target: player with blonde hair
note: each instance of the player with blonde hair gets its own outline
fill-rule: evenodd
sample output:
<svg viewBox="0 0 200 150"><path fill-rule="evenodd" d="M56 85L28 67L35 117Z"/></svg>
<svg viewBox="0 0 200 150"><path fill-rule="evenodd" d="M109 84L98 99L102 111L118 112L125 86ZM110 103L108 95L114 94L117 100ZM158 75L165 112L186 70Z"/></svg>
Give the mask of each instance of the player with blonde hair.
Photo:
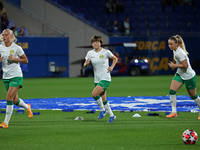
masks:
<svg viewBox="0 0 200 150"><path fill-rule="evenodd" d="M193 99L199 108L200 108L200 99L198 95L196 93L196 75L195 71L191 67L188 55L189 54L186 50L186 48L183 40L181 36L177 35L173 36L171 36L168 41L168 43L170 50L173 50L174 60L176 61L175 65L174 63L170 61L168 64L170 68L177 68L177 71L171 83L170 90L169 90L171 106L172 106L172 110L171 114L166 116L168 118L178 117L177 116L177 112L176 103L177 105L176 93L183 84L185 84L187 91L191 99ZM200 119L200 115L199 113L198 119Z"/></svg>
<svg viewBox="0 0 200 150"><path fill-rule="evenodd" d="M22 48L15 43L17 40L13 33L10 29L5 29L0 36L1 45L0 46L0 54L1 54L0 58L0 62L2 62L3 74L3 81L7 90L6 100L7 102L6 114L4 122L0 123L0 128L8 128L8 126L13 110L13 104L25 108L27 111L29 118L33 118L33 114L31 110L31 106L30 104L26 104L23 100L18 97L18 91L21 87L22 89L23 76L21 68L19 63L28 63L28 59Z"/></svg>

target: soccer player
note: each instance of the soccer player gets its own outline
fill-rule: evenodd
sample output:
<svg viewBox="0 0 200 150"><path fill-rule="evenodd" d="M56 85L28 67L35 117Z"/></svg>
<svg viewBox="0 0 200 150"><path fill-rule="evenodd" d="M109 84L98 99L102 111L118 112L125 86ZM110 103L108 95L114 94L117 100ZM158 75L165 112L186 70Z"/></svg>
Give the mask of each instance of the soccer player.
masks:
<svg viewBox="0 0 200 150"><path fill-rule="evenodd" d="M117 61L117 57L112 54L111 51L103 48L100 46L103 44L103 40L101 36L98 36L96 35L91 38L91 43L94 49L89 51L88 52L85 58L84 67L88 67L86 66L91 62L93 66L94 74L94 79L95 87L92 92L92 96L96 101L99 106L101 111L99 116L98 119L102 119L105 115L107 113L109 113L110 117L109 121L107 122L113 122L116 117L113 113L106 98L106 91L111 82L111 77L110 73L113 69L115 66ZM109 64L109 59L112 59L112 64L110 67Z"/></svg>
<svg viewBox="0 0 200 150"><path fill-rule="evenodd" d="M200 99L198 95L196 93L196 75L195 71L191 68L190 62L188 57L188 53L186 50L184 42L181 36L177 35L176 35L169 38L168 43L170 50L173 50L174 59L176 62L176 64L170 61L168 64L170 68L177 68L177 71L171 83L170 90L169 90L171 106L172 106L172 110L171 114L166 116L168 118L177 117L177 110L176 105L177 101L176 97L176 93L183 84L185 84L187 91L191 99L193 99L199 108L200 108ZM200 119L200 115L199 113L198 119Z"/></svg>
<svg viewBox="0 0 200 150"><path fill-rule="evenodd" d="M15 43L17 40L14 35L12 31L9 29L5 29L0 36L0 40L2 43L0 46L0 54L1 54L0 58L0 62L2 62L3 74L3 81L7 90L6 101L7 99L7 104L5 120L0 124L0 128L8 128L8 125L13 112L13 104L15 104L26 109L28 114L29 118L33 118L33 114L31 110L31 106L30 104L26 104L23 100L18 97L18 91L21 87L22 89L23 76L21 68L19 63L28 63L28 60L22 48Z"/></svg>

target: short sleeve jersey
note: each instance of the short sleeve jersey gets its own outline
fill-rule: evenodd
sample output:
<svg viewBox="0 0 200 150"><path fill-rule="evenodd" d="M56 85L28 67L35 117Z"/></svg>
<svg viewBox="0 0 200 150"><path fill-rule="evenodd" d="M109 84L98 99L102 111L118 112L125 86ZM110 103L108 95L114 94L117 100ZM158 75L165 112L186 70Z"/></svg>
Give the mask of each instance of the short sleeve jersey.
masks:
<svg viewBox="0 0 200 150"><path fill-rule="evenodd" d="M1 57L3 57L2 63L3 75L3 79L10 79L16 77L23 77L22 70L21 70L19 62L9 61L9 58L8 58L11 53L14 57L19 58L24 54L24 52L22 48L16 44L14 43L12 43L12 45L8 47L7 47L3 44L0 45L0 51Z"/></svg>
<svg viewBox="0 0 200 150"><path fill-rule="evenodd" d="M89 51L88 52L85 58L86 60L89 59L93 66L94 74L94 82L97 83L102 80L111 81L111 76L109 70L108 72L109 62L109 58L112 58L114 55L110 52L112 51L102 48L102 50L98 52L94 52L96 51L94 49Z"/></svg>
<svg viewBox="0 0 200 150"><path fill-rule="evenodd" d="M194 77L195 76L195 72L191 67L190 62L188 56L181 47L177 47L179 48L175 51L173 51L175 62L176 60L176 64L180 64L180 62L186 59L186 60L188 64L188 68L179 68L178 67L177 72L183 80L188 80Z"/></svg>

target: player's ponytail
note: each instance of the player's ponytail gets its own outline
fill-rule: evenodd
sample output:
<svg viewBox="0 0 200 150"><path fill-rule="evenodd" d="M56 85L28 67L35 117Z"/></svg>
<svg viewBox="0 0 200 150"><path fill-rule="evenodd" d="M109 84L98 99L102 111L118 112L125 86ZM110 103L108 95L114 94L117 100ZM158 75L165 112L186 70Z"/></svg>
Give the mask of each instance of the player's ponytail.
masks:
<svg viewBox="0 0 200 150"><path fill-rule="evenodd" d="M189 54L186 49L184 42L181 36L177 35L175 35L175 39L176 38L179 45L184 51L188 56Z"/></svg>

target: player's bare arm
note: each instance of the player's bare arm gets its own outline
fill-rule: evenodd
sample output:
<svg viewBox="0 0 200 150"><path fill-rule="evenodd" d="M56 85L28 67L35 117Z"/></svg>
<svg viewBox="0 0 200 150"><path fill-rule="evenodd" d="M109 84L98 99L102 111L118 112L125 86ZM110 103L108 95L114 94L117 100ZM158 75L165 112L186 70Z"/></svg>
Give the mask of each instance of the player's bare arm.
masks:
<svg viewBox="0 0 200 150"><path fill-rule="evenodd" d="M23 63L27 64L28 63L28 59L24 53L21 57L20 55L20 58L17 58L10 54L9 56L9 60L12 61Z"/></svg>
<svg viewBox="0 0 200 150"><path fill-rule="evenodd" d="M113 56L111 59L113 60L112 64L109 68L108 66L108 71L112 71L116 64L118 60L116 56Z"/></svg>
<svg viewBox="0 0 200 150"><path fill-rule="evenodd" d="M175 64L172 62L170 60L168 64L170 68L188 68L188 64L186 59L182 61L181 60L180 64Z"/></svg>

